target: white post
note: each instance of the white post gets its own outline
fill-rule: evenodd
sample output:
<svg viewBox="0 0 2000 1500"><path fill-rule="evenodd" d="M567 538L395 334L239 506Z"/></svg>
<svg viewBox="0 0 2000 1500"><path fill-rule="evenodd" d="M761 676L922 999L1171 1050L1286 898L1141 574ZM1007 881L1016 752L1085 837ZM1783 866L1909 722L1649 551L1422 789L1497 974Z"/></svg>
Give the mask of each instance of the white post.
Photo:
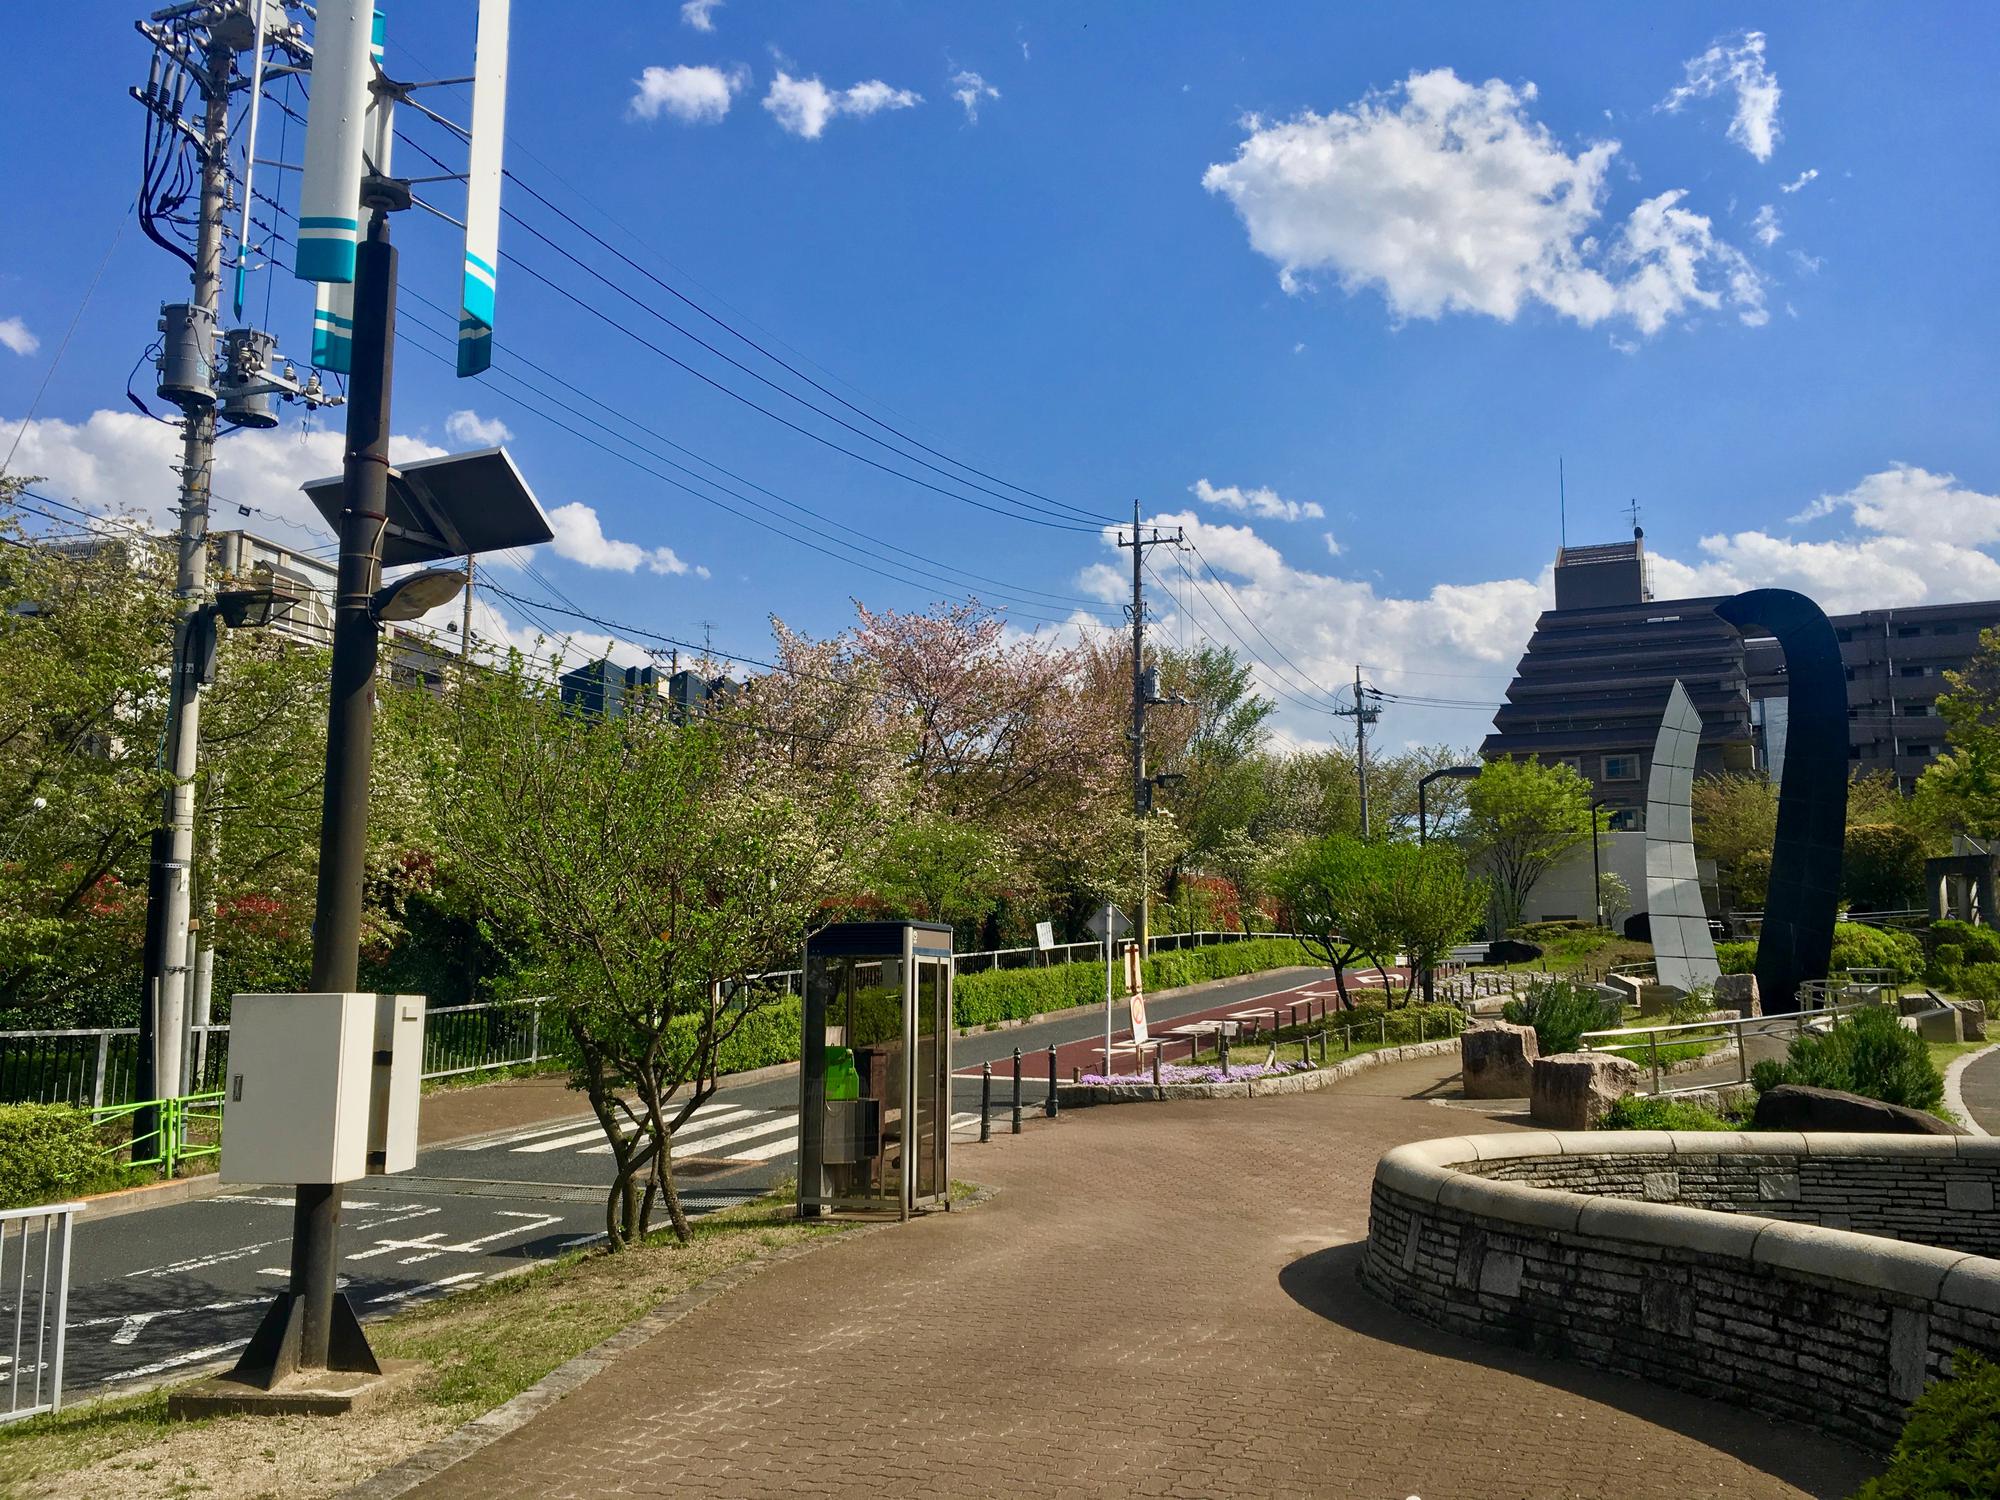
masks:
<svg viewBox="0 0 2000 1500"><path fill-rule="evenodd" d="M1106 989L1103 1074L1108 1077L1112 1074L1111 1055L1113 999L1114 925L1107 919L1105 942Z"/></svg>

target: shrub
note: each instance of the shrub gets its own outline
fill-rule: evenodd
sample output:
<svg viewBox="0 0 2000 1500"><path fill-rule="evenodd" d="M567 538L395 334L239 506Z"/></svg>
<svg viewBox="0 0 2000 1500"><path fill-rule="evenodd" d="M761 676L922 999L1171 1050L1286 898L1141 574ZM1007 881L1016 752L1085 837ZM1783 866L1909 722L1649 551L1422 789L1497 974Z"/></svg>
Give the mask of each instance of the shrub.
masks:
<svg viewBox="0 0 2000 1500"><path fill-rule="evenodd" d="M0 1208L35 1206L115 1186L123 1173L101 1154L103 1148L87 1112L64 1105L19 1104L0 1106Z"/></svg>
<svg viewBox="0 0 2000 1500"><path fill-rule="evenodd" d="M1927 1043L1914 1032L1903 1027L1894 1009L1872 1006L1843 1018L1825 1033L1806 1032L1791 1043L1785 1063L1760 1063L1751 1078L1760 1093L1779 1083L1836 1089L1919 1110L1932 1110L1943 1100L1943 1078L1931 1060Z"/></svg>
<svg viewBox="0 0 2000 1500"><path fill-rule="evenodd" d="M1964 997L1985 1002L1989 1007L2000 1003L2000 964L1981 963L1949 972L1946 981L1948 986Z"/></svg>
<svg viewBox="0 0 2000 1500"><path fill-rule="evenodd" d="M1915 936L1909 933L1842 921L1835 928L1830 967L1835 972L1851 969L1878 969L1890 972L1899 983L1916 979L1924 969L1923 949Z"/></svg>
<svg viewBox="0 0 2000 1500"><path fill-rule="evenodd" d="M1723 942L1716 945L1716 953L1721 972L1725 974L1743 974L1755 972L1757 945L1755 941Z"/></svg>
<svg viewBox="0 0 2000 1500"><path fill-rule="evenodd" d="M1582 1033L1615 1027L1623 1015L1619 1002L1591 986L1562 980L1551 980L1532 986L1523 997L1507 1001L1502 1014L1509 1023L1534 1027L1539 1052L1544 1056L1575 1051Z"/></svg>
<svg viewBox="0 0 2000 1500"><path fill-rule="evenodd" d="M1720 1131L1740 1128L1738 1121L1724 1116L1705 1106L1685 1100L1634 1094L1621 1097L1613 1102L1598 1128L1612 1130L1683 1130Z"/></svg>
<svg viewBox="0 0 2000 1500"><path fill-rule="evenodd" d="M1866 823L1849 826L1845 832L1842 868L1842 893L1857 910L1899 910L1922 900L1925 851L1923 837L1912 829L1891 823Z"/></svg>
<svg viewBox="0 0 2000 1500"><path fill-rule="evenodd" d="M1939 961L1943 962L1944 945L1953 945L1960 950L1961 958L1957 961L1968 964L2000 964L2000 933L1988 926L1977 926L1952 919L1942 919L1932 924L1930 931L1933 943L1938 945L1934 952Z"/></svg>
<svg viewBox="0 0 2000 1500"><path fill-rule="evenodd" d="M1966 1349L1954 1353L1952 1377L1932 1383L1913 1405L1886 1472L1862 1486L1852 1500L1975 1500L2000 1494L2000 1365Z"/></svg>
<svg viewBox="0 0 2000 1500"><path fill-rule="evenodd" d="M1936 945L1932 954L1932 962L1935 969L1942 973L1948 973L1966 965L1967 959L1964 947L1958 943L1942 942Z"/></svg>
<svg viewBox="0 0 2000 1500"><path fill-rule="evenodd" d="M1101 960L1034 968L994 970L959 976L954 985L955 1019L960 1026L977 1026L1104 1001L1105 969ZM1303 946L1293 939L1257 939L1154 954L1147 959L1142 973L1148 992L1314 962ZM1116 976L1122 995L1122 964Z"/></svg>

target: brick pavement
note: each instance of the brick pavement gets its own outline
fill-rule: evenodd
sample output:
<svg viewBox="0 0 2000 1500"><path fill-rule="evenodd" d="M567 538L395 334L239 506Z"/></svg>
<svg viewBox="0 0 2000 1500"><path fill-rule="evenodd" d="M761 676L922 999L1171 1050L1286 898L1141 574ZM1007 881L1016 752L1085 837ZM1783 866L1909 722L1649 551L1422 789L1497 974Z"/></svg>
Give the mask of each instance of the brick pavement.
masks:
<svg viewBox="0 0 2000 1500"><path fill-rule="evenodd" d="M594 1381L422 1488L431 1497L653 1495L1110 1496L1631 1497L1844 1495L1871 1470L1867 1458L1820 1436L1693 1397L1448 1336L1412 1322L1371 1299L1352 1278L1375 1159L1391 1143L1476 1129L1464 1112L1423 1103L1449 1062L1391 1065L1335 1089L1282 1097L1082 1111L957 1155L954 1174L1000 1190L986 1205L841 1242L768 1270L616 1360Z"/></svg>

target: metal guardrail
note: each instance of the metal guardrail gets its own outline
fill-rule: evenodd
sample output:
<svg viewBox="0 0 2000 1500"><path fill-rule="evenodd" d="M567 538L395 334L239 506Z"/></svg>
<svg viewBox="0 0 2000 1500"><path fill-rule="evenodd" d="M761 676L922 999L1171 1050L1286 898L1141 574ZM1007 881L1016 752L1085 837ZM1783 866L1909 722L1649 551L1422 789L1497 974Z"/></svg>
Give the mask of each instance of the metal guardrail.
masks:
<svg viewBox="0 0 2000 1500"><path fill-rule="evenodd" d="M1763 1016L1618 1028L1582 1033L1578 1043L1581 1051L1621 1054L1649 1069L1652 1083L1651 1095L1663 1096L1702 1091L1716 1086L1711 1083L1668 1089L1662 1085L1666 1070L1674 1064L1661 1058L1662 1038L1667 1049L1695 1044L1707 1053L1734 1042L1739 1084L1748 1084L1750 1067L1745 1037L1795 1038L1839 1016L1874 1005L1871 999ZM1632 1038L1606 1044L1605 1038Z"/></svg>
<svg viewBox="0 0 2000 1500"><path fill-rule="evenodd" d="M12 1323L11 1353L0 1357L0 1381L7 1389L7 1407L0 1411L0 1422L9 1422L56 1410L61 1406L67 1304L73 1220L84 1206L76 1202L0 1211L0 1330Z"/></svg>
<svg viewBox="0 0 2000 1500"><path fill-rule="evenodd" d="M0 1031L0 1102L66 1103L96 1111L133 1103L138 1078L138 1033L135 1027ZM544 1049L543 998L430 1007L426 1014L424 1079L432 1080L541 1063L552 1055ZM1101 943L1087 942L1040 948L1012 948L957 954L957 974L1093 960L1103 954ZM191 1028L188 1087L192 1096L222 1089L226 1074L229 1026L219 1024ZM1267 938L1294 938L1296 933L1199 932L1155 934L1149 943L1152 954ZM725 999L748 987L775 988L787 996L800 994L802 971L784 970L752 975L725 988Z"/></svg>

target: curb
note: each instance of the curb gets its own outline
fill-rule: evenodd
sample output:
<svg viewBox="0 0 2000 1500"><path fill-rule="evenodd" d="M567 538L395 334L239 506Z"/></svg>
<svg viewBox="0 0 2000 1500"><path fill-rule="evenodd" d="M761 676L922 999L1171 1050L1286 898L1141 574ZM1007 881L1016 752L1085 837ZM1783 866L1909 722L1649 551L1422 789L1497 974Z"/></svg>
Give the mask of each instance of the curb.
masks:
<svg viewBox="0 0 2000 1500"><path fill-rule="evenodd" d="M805 1256L836 1242L900 1227L899 1221L859 1225L842 1233L757 1256L727 1268L655 1307L590 1349L571 1358L508 1401L374 1475L338 1493L337 1500L394 1500L517 1430L609 1368L619 1356L647 1342L719 1296L770 1267ZM979 1188L952 1209L976 1207L994 1196L993 1189Z"/></svg>
<svg viewBox="0 0 2000 1500"><path fill-rule="evenodd" d="M1312 1091L1333 1085L1379 1066L1450 1054L1458 1050L1457 1036L1368 1052L1320 1069L1226 1083L1111 1085L1060 1084L1057 1091L1058 1109L1090 1107L1100 1105L1198 1099L1228 1099L1260 1097Z"/></svg>
<svg viewBox="0 0 2000 1500"><path fill-rule="evenodd" d="M1966 1105L1961 1092L1960 1083L1964 1072L1973 1064L2000 1049L2000 1042L1994 1042L1976 1052L1959 1057L1949 1064L1944 1073L1944 1102L1971 1134L1978 1136L1987 1136L1991 1134L1973 1115Z"/></svg>
<svg viewBox="0 0 2000 1500"><path fill-rule="evenodd" d="M223 1189L218 1174L210 1172L198 1176L138 1185L80 1199L93 1222L184 1202L198 1201L218 1195Z"/></svg>

